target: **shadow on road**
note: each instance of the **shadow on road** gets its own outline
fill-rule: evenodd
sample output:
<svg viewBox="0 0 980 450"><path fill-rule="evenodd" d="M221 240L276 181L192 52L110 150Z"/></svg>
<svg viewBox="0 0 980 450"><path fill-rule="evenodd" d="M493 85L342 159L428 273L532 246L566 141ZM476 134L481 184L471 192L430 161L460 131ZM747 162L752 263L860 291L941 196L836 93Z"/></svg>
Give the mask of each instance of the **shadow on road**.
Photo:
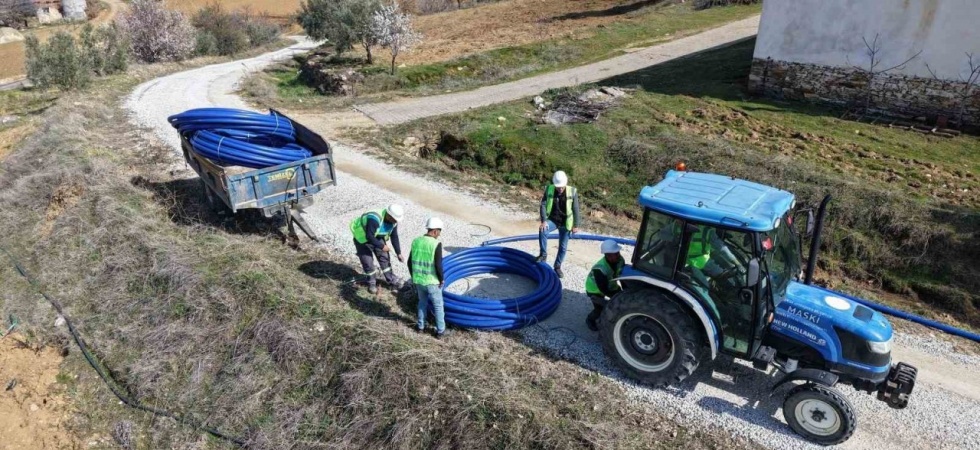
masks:
<svg viewBox="0 0 980 450"><path fill-rule="evenodd" d="M636 11L646 7L655 5L666 2L663 0L644 0L628 4L616 6L601 10L575 12L553 17L552 21L572 20L597 17L604 17L621 15Z"/></svg>
<svg viewBox="0 0 980 450"><path fill-rule="evenodd" d="M842 110L803 102L775 100L752 95L747 92L748 79L752 63L756 39L752 38L734 44L712 49L599 81L597 85L637 89L649 92L670 95L681 95L699 98L709 98L744 103L736 106L747 111L792 112L816 116L840 117Z"/></svg>

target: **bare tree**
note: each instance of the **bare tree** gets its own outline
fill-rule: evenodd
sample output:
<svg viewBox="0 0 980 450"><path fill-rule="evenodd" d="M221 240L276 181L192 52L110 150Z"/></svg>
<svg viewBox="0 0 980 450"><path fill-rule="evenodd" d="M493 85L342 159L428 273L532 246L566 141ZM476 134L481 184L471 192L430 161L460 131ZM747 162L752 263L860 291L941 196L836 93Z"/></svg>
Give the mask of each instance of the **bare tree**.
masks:
<svg viewBox="0 0 980 450"><path fill-rule="evenodd" d="M963 84L958 99L957 125L962 128L965 124L967 106L973 94L973 90L980 82L980 60L975 60L973 53L968 52L964 54L967 56L968 74L964 79L962 72L958 74L959 81ZM941 89L946 90L950 90L951 80L941 77L927 64L925 65L933 78L943 83Z"/></svg>
<svg viewBox="0 0 980 450"><path fill-rule="evenodd" d="M402 12L397 4L383 6L374 13L371 29L379 44L391 52L391 74L394 75L396 68L395 64L397 56L403 52L411 49L422 40L422 35L413 29L410 16Z"/></svg>
<svg viewBox="0 0 980 450"><path fill-rule="evenodd" d="M872 42L869 42L866 37L861 37L866 48L865 52L869 62L867 67L855 66L853 67L866 73L867 77L867 85L865 91L865 99L864 111L870 109L873 92L873 85L875 80L878 75L885 74L895 70L902 70L912 61L919 57L923 51L921 50L899 64L883 69L879 67L882 63L882 45L880 41L880 35L877 32Z"/></svg>

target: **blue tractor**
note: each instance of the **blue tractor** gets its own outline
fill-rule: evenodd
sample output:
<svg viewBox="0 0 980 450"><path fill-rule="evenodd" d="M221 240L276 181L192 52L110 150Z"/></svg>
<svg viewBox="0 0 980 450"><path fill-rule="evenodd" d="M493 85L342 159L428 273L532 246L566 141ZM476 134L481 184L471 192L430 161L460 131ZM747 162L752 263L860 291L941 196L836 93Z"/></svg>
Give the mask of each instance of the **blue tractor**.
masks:
<svg viewBox="0 0 980 450"><path fill-rule="evenodd" d="M891 362L892 327L885 317L850 296L810 285L828 195L815 215L812 209L797 211L793 194L761 184L713 174L670 171L661 183L643 189L638 198L645 211L633 258L619 279L623 287L604 310L600 319L600 337L605 350L630 377L658 387L679 383L692 374L702 363L715 360L720 354L751 361L756 369L768 372L773 365L783 374L772 389L792 384L783 404L783 413L791 429L814 443L829 445L845 442L853 433L857 422L851 404L834 388L839 382L873 394L893 408L905 408L917 378L914 366ZM802 239L805 235L813 238L805 277L802 270ZM798 233L793 216L805 216L805 231Z"/></svg>

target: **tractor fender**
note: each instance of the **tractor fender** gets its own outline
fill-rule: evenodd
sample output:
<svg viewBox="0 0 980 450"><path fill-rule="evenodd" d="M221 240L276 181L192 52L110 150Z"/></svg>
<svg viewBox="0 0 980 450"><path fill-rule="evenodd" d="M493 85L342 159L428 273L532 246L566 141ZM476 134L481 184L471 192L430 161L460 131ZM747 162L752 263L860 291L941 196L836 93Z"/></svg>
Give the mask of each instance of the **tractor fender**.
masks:
<svg viewBox="0 0 980 450"><path fill-rule="evenodd" d="M803 381L828 387L832 387L839 381L839 376L830 372L824 370L811 368L804 368L788 373L773 385L771 397L781 387L795 381Z"/></svg>
<svg viewBox="0 0 980 450"><path fill-rule="evenodd" d="M654 286L670 293L693 311L702 324L706 338L709 344L712 361L716 358L718 350L718 333L714 324L704 307L692 296L685 291L674 284L651 277L636 275L631 275L615 279L619 281L629 280L642 282L646 284Z"/></svg>

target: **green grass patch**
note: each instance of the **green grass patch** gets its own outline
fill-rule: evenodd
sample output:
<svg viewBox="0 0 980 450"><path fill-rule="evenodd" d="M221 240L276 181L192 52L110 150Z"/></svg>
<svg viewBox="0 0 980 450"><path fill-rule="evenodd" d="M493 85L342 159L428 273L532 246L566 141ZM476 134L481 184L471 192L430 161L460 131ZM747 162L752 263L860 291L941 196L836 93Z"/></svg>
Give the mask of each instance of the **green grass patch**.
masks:
<svg viewBox="0 0 980 450"><path fill-rule="evenodd" d="M758 14L762 8L758 5L721 7L698 11L689 2L682 4L673 3L648 7L623 16L621 21L595 28L592 32L573 38L552 39L530 44L500 48L442 62L410 66L399 69L395 75L389 75L385 61L379 61L374 66L358 68L367 76L359 91L361 95L392 91L398 91L403 94L425 94L453 90L466 89L503 82L598 61L622 54L626 49L643 47L668 41ZM352 66L350 58L336 58L338 69ZM280 87L284 99L289 86Z"/></svg>
<svg viewBox="0 0 980 450"><path fill-rule="evenodd" d="M802 203L817 203L826 194L834 194L823 251L822 269L829 281L842 278L883 287L904 294L913 294L934 308L934 315L950 312L958 319L980 327L980 280L975 269L980 261L980 195L980 139L968 136L946 138L840 120L841 111L808 104L773 101L749 96L744 90L755 41L747 42L675 61L599 82L635 90L595 123L554 127L531 119L533 108L527 100L390 128L382 135L380 145L396 146L407 136L442 136L435 158L453 169L482 174L499 182L539 189L555 169L566 170L590 208L606 210L636 219L640 214L635 198L641 187L655 183L678 161L686 161L690 170L721 173L761 182L795 192ZM545 93L553 99L559 91Z"/></svg>

